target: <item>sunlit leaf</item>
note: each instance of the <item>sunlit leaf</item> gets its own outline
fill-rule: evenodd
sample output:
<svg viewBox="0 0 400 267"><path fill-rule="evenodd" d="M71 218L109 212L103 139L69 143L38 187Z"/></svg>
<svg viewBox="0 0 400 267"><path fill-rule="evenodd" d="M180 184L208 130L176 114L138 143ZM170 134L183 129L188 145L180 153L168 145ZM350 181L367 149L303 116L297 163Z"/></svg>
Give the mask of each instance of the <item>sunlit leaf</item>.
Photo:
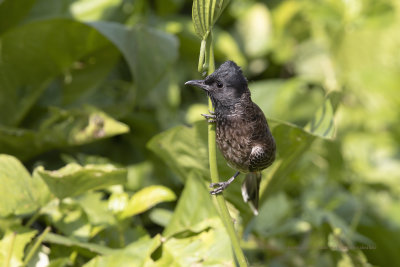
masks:
<svg viewBox="0 0 400 267"><path fill-rule="evenodd" d="M122 219L141 213L162 202L174 201L176 198L176 194L168 188L163 186L159 186L155 185L156 186L150 186L140 190L133 195L129 200L126 206L122 212L119 217Z"/></svg>
<svg viewBox="0 0 400 267"><path fill-rule="evenodd" d="M230 244L230 239L226 232L213 203L210 195L200 178L196 175L190 175L185 185L185 188L177 205L172 217L163 234L169 237L167 241L162 244L162 255L158 262L159 266L189 266L199 262L205 265L212 264L233 266L233 256Z"/></svg>
<svg viewBox="0 0 400 267"><path fill-rule="evenodd" d="M146 239L135 242L129 245L125 248L114 252L106 256L101 256L95 257L90 261L86 264L82 266L86 267L97 267L116 266L120 267L129 266L150 266L153 262L150 256L154 251L161 243L161 237L158 235L151 239Z"/></svg>
<svg viewBox="0 0 400 267"><path fill-rule="evenodd" d="M161 133L151 139L147 146L157 154L179 175L182 180L186 180L189 172L198 171L206 176L209 172L208 168L208 164L206 128L206 124L201 124L203 125L196 124L196 126L191 128L183 126L178 126Z"/></svg>
<svg viewBox="0 0 400 267"><path fill-rule="evenodd" d="M165 209L159 208L155 208L150 212L149 216L152 221L158 225L166 227L169 223L172 217L173 213L172 211Z"/></svg>
<svg viewBox="0 0 400 267"><path fill-rule="evenodd" d="M6 232L0 241L0 265L5 266L22 266L23 262L24 252L26 245L32 240L35 235L37 231L36 230L26 229L21 228L19 229L11 229Z"/></svg>
<svg viewBox="0 0 400 267"><path fill-rule="evenodd" d="M11 214L18 215L31 213L38 209L49 197L49 192L46 185L44 184L42 180L36 177L32 179L28 172L18 159L10 155L0 154L0 191L3 192L0 196L0 201L3 205L0 205L0 216L7 216Z"/></svg>
<svg viewBox="0 0 400 267"><path fill-rule="evenodd" d="M218 222L212 230L204 231L196 235L182 238L183 237L178 238L172 237L162 244L162 254L160 259L156 262L157 266L192 266L200 263L204 266L235 266L234 262L234 258L230 244L230 240L225 230L221 221Z"/></svg>
<svg viewBox="0 0 400 267"><path fill-rule="evenodd" d="M309 89L305 81L296 78L283 80L279 79L260 80L256 82L250 83L249 87L251 91L253 101L258 104L268 118L271 118L293 123L299 126L303 126L309 122L313 118L315 113L324 101L324 93L322 89L318 88Z"/></svg>
<svg viewBox="0 0 400 267"><path fill-rule="evenodd" d="M126 182L127 171L124 169L117 168L112 165L91 165L81 166L75 163L71 163L60 169L55 171L50 171L46 170L41 166L35 169L35 173L41 177L46 183L53 194L60 198L75 196L79 195L89 190L104 188L116 184L122 184Z"/></svg>

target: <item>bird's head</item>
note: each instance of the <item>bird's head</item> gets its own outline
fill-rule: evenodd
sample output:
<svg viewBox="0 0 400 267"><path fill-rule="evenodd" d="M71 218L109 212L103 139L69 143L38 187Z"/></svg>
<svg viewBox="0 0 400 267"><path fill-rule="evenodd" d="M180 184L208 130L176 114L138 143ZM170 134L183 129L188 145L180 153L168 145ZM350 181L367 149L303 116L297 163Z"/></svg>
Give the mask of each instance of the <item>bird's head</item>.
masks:
<svg viewBox="0 0 400 267"><path fill-rule="evenodd" d="M207 77L203 80L192 80L185 83L187 85L192 85L201 88L207 92L211 99L215 108L220 104L225 106L234 104L237 101L242 97L243 93L249 93L248 88L247 81L242 72L240 68L232 61L225 61L220 67Z"/></svg>

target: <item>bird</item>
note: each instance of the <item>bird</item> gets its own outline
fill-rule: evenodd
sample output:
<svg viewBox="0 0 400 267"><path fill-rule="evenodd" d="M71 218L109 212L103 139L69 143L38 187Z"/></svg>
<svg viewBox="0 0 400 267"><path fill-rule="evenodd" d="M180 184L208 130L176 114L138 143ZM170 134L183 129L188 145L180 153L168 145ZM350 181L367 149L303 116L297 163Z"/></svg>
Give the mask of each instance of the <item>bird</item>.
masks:
<svg viewBox="0 0 400 267"><path fill-rule="evenodd" d="M270 129L266 118L259 106L252 101L250 92L247 80L243 74L241 69L235 62L228 60L212 73L203 80L191 80L186 82L185 85L190 85L203 89L207 94L211 100L214 111L209 114L201 114L206 118L208 122L216 124L216 141L219 149L229 166L236 170L236 173L226 181L210 184L212 195L220 194L231 184L240 173L246 173L241 189L244 201L249 203L250 207L255 215L258 215L258 211L259 191L261 179L261 171L272 165L275 159L276 149L276 144Z"/></svg>

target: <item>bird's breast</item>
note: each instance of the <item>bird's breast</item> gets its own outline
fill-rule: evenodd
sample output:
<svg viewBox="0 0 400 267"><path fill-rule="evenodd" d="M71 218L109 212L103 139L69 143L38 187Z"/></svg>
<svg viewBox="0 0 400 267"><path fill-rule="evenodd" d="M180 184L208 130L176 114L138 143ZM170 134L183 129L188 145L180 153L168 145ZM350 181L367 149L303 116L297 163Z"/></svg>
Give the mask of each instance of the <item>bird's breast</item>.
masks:
<svg viewBox="0 0 400 267"><path fill-rule="evenodd" d="M248 134L246 130L246 121L239 117L231 116L217 117L216 138L217 144L219 149L230 166L242 172L249 172L249 155L251 152L251 145L249 142L249 138Z"/></svg>

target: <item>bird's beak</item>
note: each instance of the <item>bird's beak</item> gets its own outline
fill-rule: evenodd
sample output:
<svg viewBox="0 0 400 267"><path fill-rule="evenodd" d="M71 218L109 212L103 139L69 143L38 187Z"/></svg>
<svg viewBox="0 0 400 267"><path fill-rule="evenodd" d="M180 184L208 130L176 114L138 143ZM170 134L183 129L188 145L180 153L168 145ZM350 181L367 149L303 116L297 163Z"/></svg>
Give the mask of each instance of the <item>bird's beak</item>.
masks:
<svg viewBox="0 0 400 267"><path fill-rule="evenodd" d="M209 85L205 84L204 80L190 80L185 83L185 85L191 85L202 89L206 91L209 91Z"/></svg>

